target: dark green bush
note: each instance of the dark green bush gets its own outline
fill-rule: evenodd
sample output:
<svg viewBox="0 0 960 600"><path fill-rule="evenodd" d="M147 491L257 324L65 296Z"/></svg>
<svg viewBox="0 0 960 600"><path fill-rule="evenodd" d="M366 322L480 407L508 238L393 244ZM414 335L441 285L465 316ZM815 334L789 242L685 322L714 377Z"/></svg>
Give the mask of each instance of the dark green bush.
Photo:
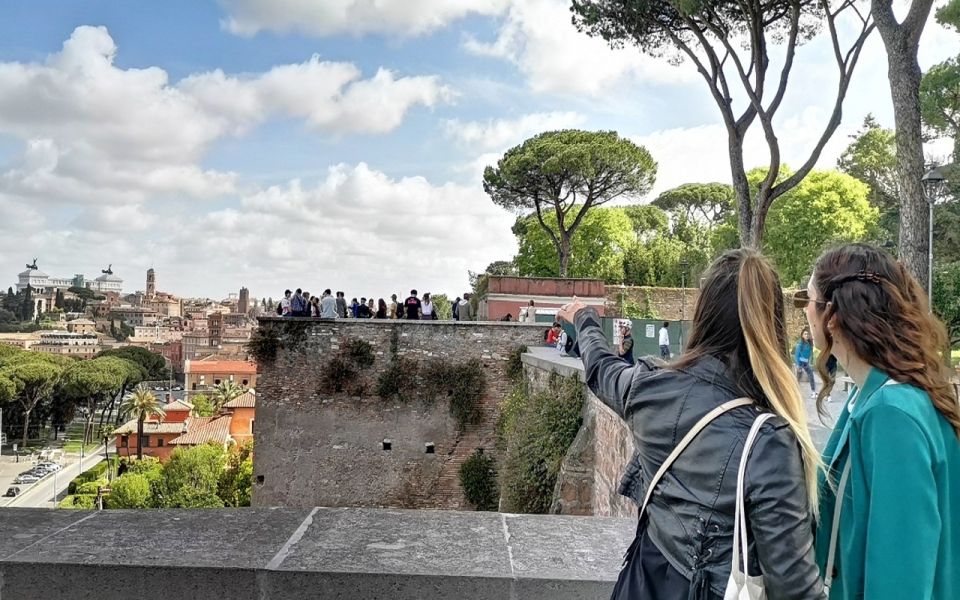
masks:
<svg viewBox="0 0 960 600"><path fill-rule="evenodd" d="M480 511L496 511L499 503L499 491L497 483L497 473L494 459L479 449L462 464L459 471L460 483L464 491L465 498Z"/></svg>
<svg viewBox="0 0 960 600"><path fill-rule="evenodd" d="M366 386L356 383L361 370L366 369L373 365L375 361L375 356L372 345L365 340L349 339L342 343L338 352L325 366L321 381L321 393L338 393L346 391L355 395L362 395Z"/></svg>
<svg viewBox="0 0 960 600"><path fill-rule="evenodd" d="M346 384L354 380L357 375L356 367L343 354L338 354L331 359L325 364L323 373L321 379L321 391L328 393L338 393L344 391Z"/></svg>
<svg viewBox="0 0 960 600"><path fill-rule="evenodd" d="M522 397L509 397L512 413L507 421L502 420L498 427L502 442L506 449L501 479L504 508L508 512L545 514L549 509L560 466L581 425L581 414L584 397L583 385L576 377L564 378L553 374L546 390Z"/></svg>
<svg viewBox="0 0 960 600"><path fill-rule="evenodd" d="M424 398L433 401L439 398L449 398L450 411L462 432L468 425L477 424L481 417L480 405L486 389L486 379L481 363L475 362L456 364L440 359L434 359L421 369L421 376Z"/></svg>
<svg viewBox="0 0 960 600"><path fill-rule="evenodd" d="M270 326L256 328L253 330L250 340L247 345L248 352L255 357L257 363L264 364L272 363L276 358L277 353L281 345L279 337L274 327Z"/></svg>
<svg viewBox="0 0 960 600"><path fill-rule="evenodd" d="M345 341L342 345L341 352L352 364L361 369L366 369L373 365L375 361L375 355L372 344L364 340L353 339Z"/></svg>
<svg viewBox="0 0 960 600"><path fill-rule="evenodd" d="M416 396L416 383L419 366L417 362L407 357L396 356L378 378L377 391L378 396L385 400L394 400L407 401Z"/></svg>

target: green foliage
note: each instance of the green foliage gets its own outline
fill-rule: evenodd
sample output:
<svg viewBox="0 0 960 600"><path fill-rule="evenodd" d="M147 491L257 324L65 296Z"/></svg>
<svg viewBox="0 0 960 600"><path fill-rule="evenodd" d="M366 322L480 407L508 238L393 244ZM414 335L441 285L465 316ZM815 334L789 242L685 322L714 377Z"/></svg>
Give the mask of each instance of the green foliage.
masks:
<svg viewBox="0 0 960 600"><path fill-rule="evenodd" d="M939 265L935 268L932 292L932 300L935 314L944 322L947 327L952 347L960 344L960 261L943 265Z"/></svg>
<svg viewBox="0 0 960 600"><path fill-rule="evenodd" d="M954 138L954 162L960 162L960 56L931 67L923 77L920 88L921 115L925 125L934 136Z"/></svg>
<svg viewBox="0 0 960 600"><path fill-rule="evenodd" d="M733 215L736 209L736 200L732 185L720 183L690 183L681 185L662 193L650 204L665 211L675 218L681 217L691 222L707 225L715 225L723 222Z"/></svg>
<svg viewBox="0 0 960 600"><path fill-rule="evenodd" d="M247 345L247 350L255 359L258 364L270 364L275 361L277 353L281 346L279 336L276 330L273 326L268 325L256 328L252 331L251 338Z"/></svg>
<svg viewBox="0 0 960 600"><path fill-rule="evenodd" d="M635 241L634 226L624 209L602 207L588 211L571 240L567 277L598 278L608 282L621 282L624 276L622 255ZM560 277L555 245L544 228L538 226L536 216L529 216L524 219L528 223L524 235L518 236L519 251L514 260L520 277ZM548 227L556 228L557 215L548 214L543 218Z"/></svg>
<svg viewBox="0 0 960 600"><path fill-rule="evenodd" d="M565 378L553 374L546 390L534 394L510 397L508 409L500 418L506 421L498 428L505 451L504 467L501 474L502 496L505 510L509 512L528 513L546 513L550 506L560 466L581 425L581 414L584 397L583 384L575 377Z"/></svg>
<svg viewBox="0 0 960 600"><path fill-rule="evenodd" d="M107 487L109 483L106 478L101 478L76 485L76 494L85 495L97 495L99 488Z"/></svg>
<svg viewBox="0 0 960 600"><path fill-rule="evenodd" d="M111 457L110 463L103 461L99 462L93 467L75 477L68 483L67 494L75 494L79 492L80 487L91 482L102 481L101 485L106 485L106 476L108 469L114 467L117 461L116 457ZM96 493L96 488L94 487L91 493Z"/></svg>
<svg viewBox="0 0 960 600"><path fill-rule="evenodd" d="M372 345L365 340L349 339L341 343L341 347L337 354L327 362L321 378L321 392L329 394L349 391L346 386L355 382L361 370L366 369L373 365L375 361L375 355ZM351 390L355 393L359 390Z"/></svg>
<svg viewBox="0 0 960 600"><path fill-rule="evenodd" d="M92 509L96 508L96 495L76 495L72 494L67 496L58 504L59 508L64 509L92 510Z"/></svg>
<svg viewBox="0 0 960 600"><path fill-rule="evenodd" d="M649 290L643 290L643 302L637 302L625 294L621 292L620 303L620 315L625 318L634 319L660 319L653 307L652 300Z"/></svg>
<svg viewBox="0 0 960 600"><path fill-rule="evenodd" d="M209 417L217 414L217 408L209 398L204 394L197 394L190 397L190 403L194 406L194 415L201 417Z"/></svg>
<svg viewBox="0 0 960 600"><path fill-rule="evenodd" d="M430 296L439 320L452 320L452 302L446 294L435 294Z"/></svg>
<svg viewBox="0 0 960 600"><path fill-rule="evenodd" d="M669 217L665 211L653 205L628 205L630 206L619 207L630 220L634 230L634 234L637 239L647 239L653 235L667 233L669 230Z"/></svg>
<svg viewBox="0 0 960 600"><path fill-rule="evenodd" d="M487 167L484 172L484 188L495 204L512 211L537 214L545 219L537 222L545 238L551 241L557 262L557 272L564 277L571 275L567 265L570 239L594 207L618 198L637 198L649 191L655 180L656 164L647 150L613 132L594 132L574 130L544 132L507 151L495 167Z"/></svg>
<svg viewBox="0 0 960 600"><path fill-rule="evenodd" d="M378 378L377 389L378 396L384 400L395 400L403 402L408 401L414 397L419 367L418 363L414 360L404 356L396 356L381 373Z"/></svg>
<svg viewBox="0 0 960 600"><path fill-rule="evenodd" d="M528 347L525 345L521 345L512 349L508 357L506 369L506 373L509 379L513 382L518 381L523 375L523 370L522 355L528 351Z"/></svg>
<svg viewBox="0 0 960 600"><path fill-rule="evenodd" d="M192 447L175 449L168 462L163 468L162 493L162 506L168 508L200 508L223 507L224 503L217 495L220 478L226 466L227 458L225 450L219 445L212 443Z"/></svg>
<svg viewBox="0 0 960 600"><path fill-rule="evenodd" d="M860 130L851 136L852 141L838 160L838 168L843 172L861 181L869 186L869 202L881 212L877 230L872 237L875 241L882 244L888 241L897 242L899 234L899 191L897 167L895 133L891 130L882 128L873 116L868 114Z"/></svg>
<svg viewBox="0 0 960 600"><path fill-rule="evenodd" d="M145 373L142 379L156 380L160 380L168 378L169 374L164 357L147 349L135 346L126 346L120 348L105 350L97 354L97 357L111 357L128 360L140 366Z"/></svg>
<svg viewBox="0 0 960 600"><path fill-rule="evenodd" d="M868 202L868 186L851 176L835 171L812 171L800 184L782 196L768 214L764 250L776 265L784 285L799 285L808 274L815 260L826 247L835 243L861 241L868 237L877 222L879 211ZM752 183L758 183L766 174L761 170L754 170L747 175Z"/></svg>
<svg viewBox="0 0 960 600"><path fill-rule="evenodd" d="M950 0L948 3L941 7L936 12L936 20L943 25L952 27L960 33L960 0Z"/></svg>
<svg viewBox="0 0 960 600"><path fill-rule="evenodd" d="M247 443L228 453L227 465L218 482L218 495L227 507L250 507L251 497L253 473L252 443Z"/></svg>
<svg viewBox="0 0 960 600"><path fill-rule="evenodd" d="M499 490L497 482L497 473L494 459L479 449L470 457L464 461L459 470L460 484L468 502L476 507L480 511L496 511L499 503Z"/></svg>
<svg viewBox="0 0 960 600"><path fill-rule="evenodd" d="M431 400L444 397L449 398L449 409L461 432L481 419L480 405L486 389L486 379L482 366L479 362L471 362L456 364L438 358L427 363L421 370L421 375L424 397Z"/></svg>
<svg viewBox="0 0 960 600"><path fill-rule="evenodd" d="M225 405L237 398L243 395L246 391L244 387L232 380L225 380L220 383L215 385L211 399L212 403L218 412Z"/></svg>
<svg viewBox="0 0 960 600"><path fill-rule="evenodd" d="M153 497L150 480L144 475L137 473L127 473L113 481L111 488L111 492L106 498L106 508L115 509L144 509L154 507Z"/></svg>
<svg viewBox="0 0 960 600"><path fill-rule="evenodd" d="M516 265L511 261L507 261L502 260L491 262L483 272L489 275L504 276L513 276L517 275Z"/></svg>

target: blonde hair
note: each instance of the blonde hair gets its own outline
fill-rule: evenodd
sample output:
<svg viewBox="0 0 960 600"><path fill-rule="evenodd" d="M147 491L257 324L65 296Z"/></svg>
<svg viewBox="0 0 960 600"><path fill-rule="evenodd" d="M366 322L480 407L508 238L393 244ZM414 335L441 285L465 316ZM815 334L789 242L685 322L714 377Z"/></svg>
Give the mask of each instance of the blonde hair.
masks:
<svg viewBox="0 0 960 600"><path fill-rule="evenodd" d="M739 319L747 346L750 364L754 376L761 387L772 410L786 420L801 446L809 504L814 517L818 519L818 469L825 469L809 430L806 406L790 364L789 352L783 336L777 334L784 329L782 293L777 276L770 264L756 251L745 249L738 277L739 301L738 305Z"/></svg>

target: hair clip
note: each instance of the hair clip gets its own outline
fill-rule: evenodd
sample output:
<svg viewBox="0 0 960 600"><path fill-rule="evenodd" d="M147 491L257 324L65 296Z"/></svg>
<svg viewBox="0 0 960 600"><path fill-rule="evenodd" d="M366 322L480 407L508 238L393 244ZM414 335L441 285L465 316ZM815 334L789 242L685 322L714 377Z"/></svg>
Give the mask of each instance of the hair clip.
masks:
<svg viewBox="0 0 960 600"><path fill-rule="evenodd" d="M861 270L856 274L856 279L862 281L868 281L879 285L882 281L882 279L877 273L869 271Z"/></svg>

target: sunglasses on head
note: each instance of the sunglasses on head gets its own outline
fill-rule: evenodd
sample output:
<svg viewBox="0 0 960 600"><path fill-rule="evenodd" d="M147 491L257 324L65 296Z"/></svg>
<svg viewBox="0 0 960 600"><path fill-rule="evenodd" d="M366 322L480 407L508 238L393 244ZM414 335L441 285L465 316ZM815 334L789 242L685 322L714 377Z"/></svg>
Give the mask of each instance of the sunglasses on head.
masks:
<svg viewBox="0 0 960 600"><path fill-rule="evenodd" d="M800 309L806 308L811 301L818 305L826 305L826 302L822 300L813 300L810 298L807 290L798 290L793 297L793 303L795 308Z"/></svg>

